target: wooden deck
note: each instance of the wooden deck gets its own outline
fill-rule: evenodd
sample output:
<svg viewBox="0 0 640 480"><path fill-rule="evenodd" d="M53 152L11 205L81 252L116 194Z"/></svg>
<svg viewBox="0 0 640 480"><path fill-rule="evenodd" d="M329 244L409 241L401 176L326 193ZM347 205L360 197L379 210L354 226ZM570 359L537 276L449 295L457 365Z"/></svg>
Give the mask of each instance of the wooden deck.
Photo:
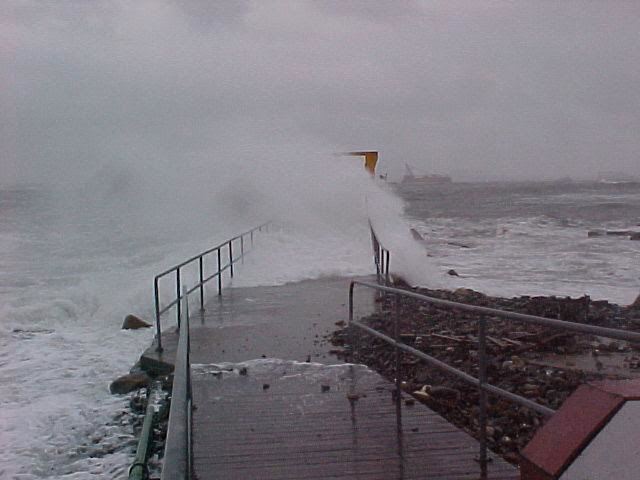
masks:
<svg viewBox="0 0 640 480"><path fill-rule="evenodd" d="M193 312L191 323L191 360L193 364L192 382L194 399L193 425L194 471L197 479L389 479L480 479L477 441L421 404L403 405L399 417L391 395L393 385L362 365L344 365L330 353L331 346L322 337L336 328L335 322L347 320L348 278L308 281L276 287L240 288L225 290L223 297L212 297L203 313ZM488 479L518 479L518 470L492 454ZM356 296L358 315L373 311L373 296ZM159 360L172 361L172 335L162 335L168 347ZM150 349L147 356L159 356Z"/></svg>
<svg viewBox="0 0 640 480"><path fill-rule="evenodd" d="M194 372L193 382L195 411L194 416L194 471L198 480L225 479L478 479L480 470L476 460L478 446L476 441L421 404L403 405L399 412L391 396L394 386L364 366L342 365L334 366L263 360L238 364L225 364L220 367L233 370L223 372L216 366L200 366ZM519 479L518 469L495 457L489 465L489 479ZM248 369L244 375L240 373L242 368Z"/></svg>

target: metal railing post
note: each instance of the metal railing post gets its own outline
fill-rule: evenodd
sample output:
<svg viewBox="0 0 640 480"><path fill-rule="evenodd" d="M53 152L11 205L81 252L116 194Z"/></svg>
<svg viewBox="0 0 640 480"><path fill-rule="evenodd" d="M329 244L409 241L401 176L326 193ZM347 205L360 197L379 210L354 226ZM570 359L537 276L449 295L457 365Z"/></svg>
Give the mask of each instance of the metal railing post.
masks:
<svg viewBox="0 0 640 480"><path fill-rule="evenodd" d="M386 254L386 264L385 279L386 285L389 285L390 284L389 279L390 279L389 274L390 254L391 253L387 250L385 250Z"/></svg>
<svg viewBox="0 0 640 480"><path fill-rule="evenodd" d="M199 272L200 294L200 309L204 311L204 281L203 260L203 256L199 256Z"/></svg>
<svg viewBox="0 0 640 480"><path fill-rule="evenodd" d="M190 324L188 295L185 295L185 308L187 312L186 317L186 333L187 339L186 343L187 347L186 358L187 386L186 397L187 395L187 411L186 420L187 442L187 479L192 479L193 459L193 438L192 429L193 425L192 412L192 382L191 373L190 350Z"/></svg>
<svg viewBox="0 0 640 480"><path fill-rule="evenodd" d="M486 335L486 318L484 315L479 318L479 332L478 336L479 340L479 374L478 378L479 382L479 445L480 448L479 457L482 478L486 478L487 472L487 441L486 437L487 425L487 393L484 388L487 381Z"/></svg>
<svg viewBox="0 0 640 480"><path fill-rule="evenodd" d="M250 234L250 238L251 246L253 249L254 243L254 230L251 230Z"/></svg>
<svg viewBox="0 0 640 480"><path fill-rule="evenodd" d="M354 308L354 284L351 284L349 290L349 322L350 332L351 354L351 363L355 363L358 359L359 335L359 331L350 324L353 320Z"/></svg>
<svg viewBox="0 0 640 480"><path fill-rule="evenodd" d="M181 320L181 306L180 302L181 294L181 285L180 272L180 268L176 268L176 284L177 300L176 307L177 321L178 329L180 328Z"/></svg>
<svg viewBox="0 0 640 480"><path fill-rule="evenodd" d="M395 350L395 371L396 401L398 405L400 405L401 399L401 378L402 374L401 369L401 352L399 347L396 343ZM394 337L397 344L400 340L400 315L401 299L399 294L395 294Z"/></svg>
<svg viewBox="0 0 640 480"><path fill-rule="evenodd" d="M221 251L219 247L217 250L217 267L218 289L218 295L222 295L222 280L221 259Z"/></svg>
<svg viewBox="0 0 640 480"><path fill-rule="evenodd" d="M234 274L233 260L232 249L232 243L231 239L228 243L229 255L230 273L230 277L233 278Z"/></svg>
<svg viewBox="0 0 640 480"><path fill-rule="evenodd" d="M163 351L162 345L161 332L160 303L159 294L158 277L154 277L154 287L155 305L156 327L156 332L157 340L158 344L156 350L158 353Z"/></svg>

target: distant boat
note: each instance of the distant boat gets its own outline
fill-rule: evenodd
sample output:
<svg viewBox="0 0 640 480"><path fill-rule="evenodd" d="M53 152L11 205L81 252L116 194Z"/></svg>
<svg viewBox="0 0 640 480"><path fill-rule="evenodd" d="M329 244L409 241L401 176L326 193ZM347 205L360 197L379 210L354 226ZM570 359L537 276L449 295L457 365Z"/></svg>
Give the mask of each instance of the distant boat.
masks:
<svg viewBox="0 0 640 480"><path fill-rule="evenodd" d="M452 183L451 177L444 175L434 174L420 175L416 175L412 169L409 165L405 163L405 174L401 180L401 184L443 184Z"/></svg>
<svg viewBox="0 0 640 480"><path fill-rule="evenodd" d="M640 182L640 178L635 177L619 172L604 171L599 173L597 179L597 183L608 184L629 184L636 183Z"/></svg>

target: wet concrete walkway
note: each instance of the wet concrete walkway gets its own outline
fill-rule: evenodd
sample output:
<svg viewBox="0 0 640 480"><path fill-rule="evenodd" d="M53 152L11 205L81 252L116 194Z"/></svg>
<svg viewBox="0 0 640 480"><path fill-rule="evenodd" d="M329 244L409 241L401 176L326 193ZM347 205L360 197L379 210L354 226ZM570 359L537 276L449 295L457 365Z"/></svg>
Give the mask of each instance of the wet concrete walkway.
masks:
<svg viewBox="0 0 640 480"><path fill-rule="evenodd" d="M324 337L338 328L336 322L346 322L348 318L348 289L351 278L323 278L270 287L232 288L225 290L222 296L215 296L206 303L204 312L194 312L191 316L192 341L191 348L191 363L206 363L226 361L235 362L265 357L324 363L342 363L337 357L329 353L333 347L325 341ZM371 313L374 308L373 296L371 292L362 291L354 297L354 313L361 315Z"/></svg>
<svg viewBox="0 0 640 480"><path fill-rule="evenodd" d="M193 428L194 472L197 479L399 479L476 479L480 477L479 465L474 459L478 453L477 441L421 404L403 405L399 413L392 398L393 385L365 366L344 364L329 352L332 347L322 338L337 328L334 323L347 320L348 285L351 279L342 278L300 282L277 287L225 289L223 296L211 299L205 306L205 311L191 315L191 348L193 399ZM495 456L489 467L489 479L518 479L518 470ZM360 291L356 298L356 311L360 316L374 309L373 295ZM162 335L166 346L165 358L171 355L171 337Z"/></svg>

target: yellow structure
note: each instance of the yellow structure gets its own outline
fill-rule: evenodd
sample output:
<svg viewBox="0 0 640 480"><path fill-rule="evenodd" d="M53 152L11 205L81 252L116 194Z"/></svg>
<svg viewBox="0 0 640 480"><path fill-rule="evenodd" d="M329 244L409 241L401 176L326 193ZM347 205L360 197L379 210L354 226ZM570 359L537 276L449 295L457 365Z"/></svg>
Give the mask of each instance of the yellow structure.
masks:
<svg viewBox="0 0 640 480"><path fill-rule="evenodd" d="M365 168L373 177L375 174L375 170L378 159L378 151L356 151L354 152L348 152L344 154L346 155L353 156L357 156L364 157L365 164Z"/></svg>

